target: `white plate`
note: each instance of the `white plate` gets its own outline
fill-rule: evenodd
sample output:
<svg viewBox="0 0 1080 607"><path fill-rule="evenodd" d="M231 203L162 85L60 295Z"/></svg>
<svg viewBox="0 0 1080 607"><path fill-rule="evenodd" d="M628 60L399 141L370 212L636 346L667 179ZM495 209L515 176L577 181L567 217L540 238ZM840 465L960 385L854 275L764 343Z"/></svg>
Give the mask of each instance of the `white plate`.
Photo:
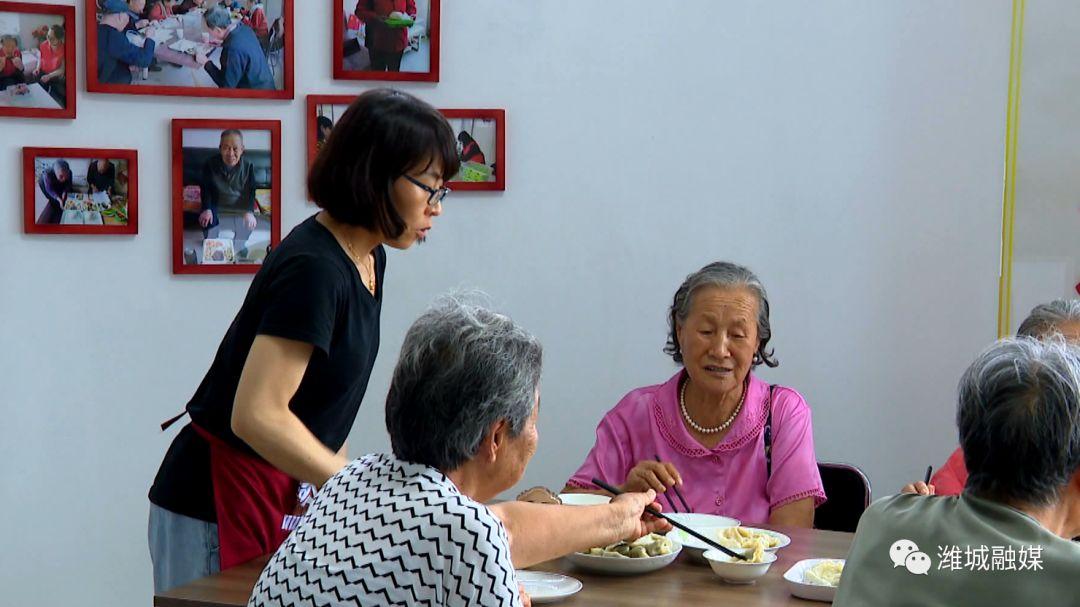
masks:
<svg viewBox="0 0 1080 607"><path fill-rule="evenodd" d="M516 573L518 582L524 586L526 592L534 604L556 602L572 595L581 590L583 584L578 580L568 576L556 573L527 571L519 570Z"/></svg>
<svg viewBox="0 0 1080 607"><path fill-rule="evenodd" d="M673 541L673 551L669 554L660 556L640 558L620 558L588 555L580 553L573 553L565 557L574 565L589 572L613 575L637 575L658 570L670 564L676 559L682 548L680 543Z"/></svg>
<svg viewBox="0 0 1080 607"><path fill-rule="evenodd" d="M668 517L685 525L707 537L714 538L716 529L740 525L738 519L723 516L691 513L664 513ZM681 544L687 549L687 553L696 561L704 563L703 554L705 550L712 548L694 537L679 529L674 529L666 535L670 539Z"/></svg>
<svg viewBox="0 0 1080 607"><path fill-rule="evenodd" d="M563 493L558 496L563 505L592 505L605 504L611 502L611 497L605 495L582 493Z"/></svg>
<svg viewBox="0 0 1080 607"><path fill-rule="evenodd" d="M790 537L786 536L785 534L767 529L758 528L743 526L743 528L753 532L773 537L779 540L779 544L774 547L765 549L768 552L774 552L789 545L791 541ZM707 535L707 537L718 538L717 532L714 531L714 535L711 536Z"/></svg>
<svg viewBox="0 0 1080 607"><path fill-rule="evenodd" d="M845 559L806 559L796 563L782 575L790 593L794 596L805 599L826 602L833 602L837 588L833 587L804 583L804 577L805 571L821 562L833 560L845 562Z"/></svg>

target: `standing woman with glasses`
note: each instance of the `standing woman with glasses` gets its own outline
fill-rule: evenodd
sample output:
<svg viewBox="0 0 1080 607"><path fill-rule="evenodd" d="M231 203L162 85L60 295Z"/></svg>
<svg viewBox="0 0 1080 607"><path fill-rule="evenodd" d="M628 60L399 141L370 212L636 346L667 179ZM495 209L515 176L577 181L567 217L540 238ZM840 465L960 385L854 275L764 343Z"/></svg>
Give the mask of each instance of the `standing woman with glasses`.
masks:
<svg viewBox="0 0 1080 607"><path fill-rule="evenodd" d="M441 202L449 191L443 184L459 170L455 136L439 111L412 96L392 90L374 90L358 96L335 127L308 173L308 195L322 210L293 229L262 265L202 382L180 415L163 425L163 429L186 414L191 418L169 447L150 491L149 542L157 593L274 551L294 526L315 489L347 464L346 440L365 392L378 349L386 246L402 250L424 240L442 211Z"/></svg>

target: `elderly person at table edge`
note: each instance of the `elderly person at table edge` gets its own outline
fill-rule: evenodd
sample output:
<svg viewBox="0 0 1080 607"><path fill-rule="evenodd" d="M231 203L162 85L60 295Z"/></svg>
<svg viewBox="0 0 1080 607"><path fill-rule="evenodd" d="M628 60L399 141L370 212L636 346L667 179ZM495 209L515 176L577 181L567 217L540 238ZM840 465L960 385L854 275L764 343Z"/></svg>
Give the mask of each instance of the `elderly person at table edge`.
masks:
<svg viewBox="0 0 1080 607"><path fill-rule="evenodd" d="M596 442L582 466L568 481L564 492L595 492L591 479L598 478L626 490L640 491L650 488L665 494L667 509L682 509L670 488L678 485L692 512L729 515L746 522L812 527L815 507L826 500L814 453L810 410L802 396L791 388L767 384L750 373L758 364L779 365L767 345L771 337L769 301L761 281L750 269L728 262L714 262L687 277L677 291L669 311L669 338L665 351L684 367L665 383L633 390L603 417L596 431Z"/></svg>
<svg viewBox="0 0 1080 607"><path fill-rule="evenodd" d="M25 82L24 67L21 51L18 46L19 42L17 36L5 34L0 37L0 91L14 84L19 84Z"/></svg>
<svg viewBox="0 0 1080 607"><path fill-rule="evenodd" d="M380 605L388 604L517 605L528 598L520 596L514 569L571 552L670 529L667 523L643 514L655 497L652 491L622 495L608 504L586 507L510 502L489 507L483 504L519 482L537 446L542 348L537 339L508 318L458 296L441 298L412 325L405 337L387 397L386 418L393 454L373 454L358 458L326 482L299 525L269 561L253 591L249 607L319 604Z"/></svg>
<svg viewBox="0 0 1080 607"><path fill-rule="evenodd" d="M1080 344L1080 299L1058 299L1035 307L1018 328L1017 335L1041 339L1059 335L1071 342ZM921 480L904 486L901 492L925 495L959 495L963 490L968 478L968 473L964 460L963 449L957 448L950 456L945 463L934 475L928 484Z"/></svg>
<svg viewBox="0 0 1080 607"><path fill-rule="evenodd" d="M37 181L40 189L47 199L47 207L39 218L39 223L59 223L63 212L63 203L67 195L72 192L72 176L69 163L62 159L56 159L48 170L42 170Z"/></svg>
<svg viewBox="0 0 1080 607"><path fill-rule="evenodd" d="M257 226L255 188L255 169L253 163L244 157L245 151L243 133L235 129L227 129L220 134L219 153L208 158L203 165L201 177L201 212L197 220L204 231L204 237L216 238L222 226L233 231L235 240L242 242L246 240Z"/></svg>
<svg viewBox="0 0 1080 607"><path fill-rule="evenodd" d="M216 6L205 13L204 19L211 39L221 44L220 68L209 62L208 57L201 50L196 52L196 63L204 66L207 72L218 86L222 88L264 89L271 90L275 89L274 78L261 45L255 33L250 27L239 22L232 22L230 11L220 6Z"/></svg>
<svg viewBox="0 0 1080 607"><path fill-rule="evenodd" d="M110 196L114 193L116 181L116 168L114 164L106 158L99 158L91 161L88 168L86 180L91 193L104 192Z"/></svg>
<svg viewBox="0 0 1080 607"><path fill-rule="evenodd" d="M979 355L959 382L957 417L962 446L970 473L965 492L958 496L926 496L902 493L876 501L861 517L835 599L836 607L885 607L907 605L959 607L993 605L1080 605L1080 545L1066 539L1080 534L1080 348L1059 338L1044 341L1022 337L998 342Z"/></svg>
<svg viewBox="0 0 1080 607"><path fill-rule="evenodd" d="M149 31L142 47L136 46L129 41L125 32L131 21L127 3L123 0L105 0L102 7L102 17L97 25L98 63L98 81L104 84L132 84L131 66L149 67L153 60L156 43L152 38L153 32Z"/></svg>

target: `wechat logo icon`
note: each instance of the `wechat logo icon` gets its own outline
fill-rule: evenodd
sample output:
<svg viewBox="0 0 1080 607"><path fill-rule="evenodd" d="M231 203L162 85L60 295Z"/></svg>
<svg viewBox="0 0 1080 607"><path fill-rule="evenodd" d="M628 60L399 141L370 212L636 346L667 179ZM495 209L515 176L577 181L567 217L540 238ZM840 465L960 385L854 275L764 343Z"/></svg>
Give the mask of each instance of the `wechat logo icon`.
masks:
<svg viewBox="0 0 1080 607"><path fill-rule="evenodd" d="M920 551L918 547L912 540L902 539L895 542L890 546L889 555L894 567L903 567L912 574L919 575L927 575L931 567L931 558L925 553Z"/></svg>

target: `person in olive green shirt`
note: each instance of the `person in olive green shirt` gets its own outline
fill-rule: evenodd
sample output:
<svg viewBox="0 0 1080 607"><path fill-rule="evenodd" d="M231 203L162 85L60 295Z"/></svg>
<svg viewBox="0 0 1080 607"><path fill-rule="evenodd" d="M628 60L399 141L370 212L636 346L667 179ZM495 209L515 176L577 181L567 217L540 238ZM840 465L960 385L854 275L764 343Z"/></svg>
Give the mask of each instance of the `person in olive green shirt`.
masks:
<svg viewBox="0 0 1080 607"><path fill-rule="evenodd" d="M875 502L861 517L834 602L837 607L1036 605L1080 605L1080 544L1067 540L1080 534L1080 347L1058 339L1042 342L1029 338L999 341L979 356L961 378L957 418L960 440L969 474L964 492L958 496L895 495Z"/></svg>

